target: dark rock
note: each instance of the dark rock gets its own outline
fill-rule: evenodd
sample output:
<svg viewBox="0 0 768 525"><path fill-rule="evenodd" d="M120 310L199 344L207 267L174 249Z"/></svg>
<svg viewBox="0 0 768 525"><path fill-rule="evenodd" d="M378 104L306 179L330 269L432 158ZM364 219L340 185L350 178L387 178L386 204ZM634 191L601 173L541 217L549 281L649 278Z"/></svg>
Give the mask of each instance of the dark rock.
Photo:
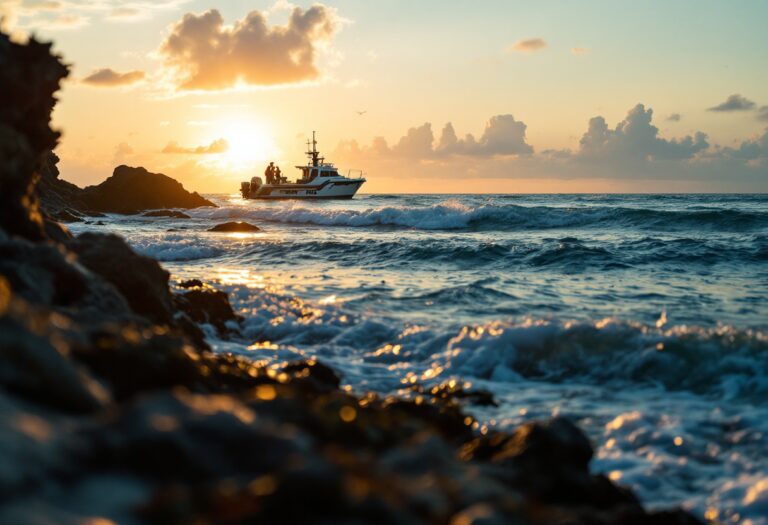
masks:
<svg viewBox="0 0 768 525"><path fill-rule="evenodd" d="M465 401L478 406L499 406L491 392L476 389L470 390L465 389L462 381L452 380L447 380L442 383L429 387L418 384L410 385L407 389L417 394L425 395L440 399L445 402L454 402Z"/></svg>
<svg viewBox="0 0 768 525"><path fill-rule="evenodd" d="M204 286L202 281L198 279L191 279L183 281L177 283L179 287L187 289L192 288L201 288Z"/></svg>
<svg viewBox="0 0 768 525"><path fill-rule="evenodd" d="M51 44L41 43L32 38L25 44L13 43L5 33L0 33L0 227L10 234L38 240L45 238L45 229L36 188L43 155L55 147L60 134L49 127L50 115L55 103L54 93L59 89L60 81L68 75L68 70L57 57L51 54Z"/></svg>
<svg viewBox="0 0 768 525"><path fill-rule="evenodd" d="M71 248L78 256L79 263L99 275L114 286L125 298L133 311L153 322L168 325L173 324L174 307L169 285L169 273L165 270L153 259L135 253L122 238L112 234L83 233L71 243Z"/></svg>
<svg viewBox="0 0 768 525"><path fill-rule="evenodd" d="M208 231L213 232L251 232L260 231L260 228L254 225L244 222L228 222L219 224L209 229Z"/></svg>
<svg viewBox="0 0 768 525"><path fill-rule="evenodd" d="M149 217L167 217L171 218L188 219L192 217L182 212L174 210L155 210L153 211L145 212L142 216Z"/></svg>
<svg viewBox="0 0 768 525"><path fill-rule="evenodd" d="M141 167L137 168L122 165L115 168L113 175L99 185L86 187L83 191L81 198L88 209L101 212L109 212L125 214L139 213L143 210L167 208L192 208L216 205L195 192L191 193L185 190L179 182L163 174L152 173Z"/></svg>
<svg viewBox="0 0 768 525"><path fill-rule="evenodd" d="M59 171L57 165L60 159L53 152L49 151L42 155L40 177L37 187L42 210L50 216L55 218L64 212L79 216L84 215L93 217L93 212L86 211L86 205L81 199L82 190L75 185L59 178Z"/></svg>
<svg viewBox="0 0 768 525"><path fill-rule="evenodd" d="M11 301L9 288L6 282L0 282L0 302L7 304L6 311L0 314L0 381L2 388L43 404L68 411L81 412L92 411L104 405L107 395L97 382L66 357L67 347L62 340L55 344L47 330L48 316L34 311L22 301L15 300Z"/></svg>
<svg viewBox="0 0 768 525"><path fill-rule="evenodd" d="M57 221L65 223L78 222L83 222L83 218L78 215L67 209L63 209L53 215L52 218Z"/></svg>
<svg viewBox="0 0 768 525"><path fill-rule="evenodd" d="M226 293L208 288L199 288L175 295L174 299L176 307L187 314L194 322L201 324L209 324L215 327L219 334L226 335L231 331L227 323L238 323L242 321L241 317L235 314L230 304Z"/></svg>

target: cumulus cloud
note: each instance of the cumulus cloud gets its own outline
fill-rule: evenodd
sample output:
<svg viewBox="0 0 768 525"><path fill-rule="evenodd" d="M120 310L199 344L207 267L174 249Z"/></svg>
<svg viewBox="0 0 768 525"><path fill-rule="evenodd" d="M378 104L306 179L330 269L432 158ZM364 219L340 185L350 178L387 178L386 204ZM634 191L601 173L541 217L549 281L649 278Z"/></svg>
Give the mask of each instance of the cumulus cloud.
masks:
<svg viewBox="0 0 768 525"><path fill-rule="evenodd" d="M757 114L757 118L758 120L768 122L768 106L763 106L758 109Z"/></svg>
<svg viewBox="0 0 768 525"><path fill-rule="evenodd" d="M516 155L533 153L533 148L527 144L525 135L527 127L523 122L517 121L511 114L494 116L489 120L481 137L478 141L472 134L467 134L465 138L459 140L450 122L444 128L436 150L440 153L487 156Z"/></svg>
<svg viewBox="0 0 768 525"><path fill-rule="evenodd" d="M547 47L547 43L543 39L539 38L531 38L517 41L509 47L509 51L523 53L531 53L539 51Z"/></svg>
<svg viewBox="0 0 768 525"><path fill-rule="evenodd" d="M734 94L730 96L723 102L715 106L708 108L708 111L723 112L746 111L751 110L757 105L752 101L738 94Z"/></svg>
<svg viewBox="0 0 768 525"><path fill-rule="evenodd" d="M305 10L294 6L285 26L270 26L264 13L254 10L231 26L225 25L221 14L214 9L201 14L188 13L171 28L171 33L161 45L159 51L168 67L173 71L176 87L182 90L216 90L230 88L242 83L248 85L278 85L312 80L319 77L316 59L318 48L333 39L342 23L335 9L317 4Z"/></svg>
<svg viewBox="0 0 768 525"><path fill-rule="evenodd" d="M533 149L526 141L526 125L508 114L494 116L487 122L483 133L478 140L471 134L467 134L462 138L458 137L453 126L450 122L443 127L439 140L435 144L435 137L430 122L410 129L391 148L383 137L376 137L370 146L362 147L354 140L340 142L336 151L344 157L381 157L404 158L415 160L438 160L453 156L492 158L493 157L527 155L533 153Z"/></svg>
<svg viewBox="0 0 768 525"><path fill-rule="evenodd" d="M123 73L118 72L110 68L104 68L95 71L86 77L82 79L83 83L95 86L104 87L112 87L129 85L141 81L145 76L144 71L130 71Z"/></svg>
<svg viewBox="0 0 768 525"><path fill-rule="evenodd" d="M715 153L714 157L722 157L750 162L754 166L764 166L768 167L768 129L766 129L762 135L756 138L745 141L740 144L738 148L731 148L729 147L721 148Z"/></svg>
<svg viewBox="0 0 768 525"><path fill-rule="evenodd" d="M226 152L229 148L228 142L222 138L213 141L209 144L204 146L190 147L182 147L175 141L171 141L163 148L162 153L177 154L216 154Z"/></svg>
<svg viewBox="0 0 768 525"><path fill-rule="evenodd" d="M639 103L628 112L627 116L612 129L608 126L604 118L600 116L592 118L589 122L588 129L580 140L579 157L590 160L616 160L624 162L663 160L680 160L689 159L710 146L704 133L698 132L693 136L687 136L681 139L668 140L658 137L659 129L652 124L653 110Z"/></svg>
<svg viewBox="0 0 768 525"><path fill-rule="evenodd" d="M666 119L666 121L671 122L680 122L682 119L682 115L679 113L673 113L669 115L668 115Z"/></svg>

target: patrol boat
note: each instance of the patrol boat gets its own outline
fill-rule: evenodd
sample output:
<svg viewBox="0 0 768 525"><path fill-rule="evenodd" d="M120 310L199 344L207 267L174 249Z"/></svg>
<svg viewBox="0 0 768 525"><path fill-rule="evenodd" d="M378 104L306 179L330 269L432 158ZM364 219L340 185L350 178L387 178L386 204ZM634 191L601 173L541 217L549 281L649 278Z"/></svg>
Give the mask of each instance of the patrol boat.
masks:
<svg viewBox="0 0 768 525"><path fill-rule="evenodd" d="M349 171L348 176L340 175L337 168L331 163L326 162L317 149L317 142L313 131L312 141L307 141L307 154L309 158L307 165L296 166L301 172L301 177L294 182L288 182L287 177L281 177L279 181L265 184L261 177L253 177L250 182L241 182L241 193L244 199L348 199L352 198L366 180L362 171L354 170L358 178L351 178L353 170Z"/></svg>

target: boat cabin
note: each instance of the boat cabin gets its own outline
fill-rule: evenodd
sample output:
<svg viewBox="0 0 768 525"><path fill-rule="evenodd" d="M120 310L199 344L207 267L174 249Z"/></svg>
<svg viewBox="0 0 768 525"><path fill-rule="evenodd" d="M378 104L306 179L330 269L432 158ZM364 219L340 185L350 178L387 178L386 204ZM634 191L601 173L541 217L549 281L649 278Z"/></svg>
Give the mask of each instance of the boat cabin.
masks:
<svg viewBox="0 0 768 525"><path fill-rule="evenodd" d="M296 166L301 172L301 176L298 183L307 183L312 181L319 177L321 178L334 177L339 177L338 169L332 165L326 164L317 166Z"/></svg>

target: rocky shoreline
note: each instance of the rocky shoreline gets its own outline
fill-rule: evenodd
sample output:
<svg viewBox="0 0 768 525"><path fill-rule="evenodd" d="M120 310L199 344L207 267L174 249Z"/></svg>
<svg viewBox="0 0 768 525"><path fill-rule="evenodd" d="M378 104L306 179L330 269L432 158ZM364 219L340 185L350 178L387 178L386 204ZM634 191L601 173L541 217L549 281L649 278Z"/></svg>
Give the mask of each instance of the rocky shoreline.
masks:
<svg viewBox="0 0 768 525"><path fill-rule="evenodd" d="M120 166L99 192L50 179L55 162L50 153L59 137L48 125L58 83L68 72L46 43L16 44L0 33L0 197L0 513L0 523L298 523L343 524L375 523L468 525L512 523L629 524L691 524L700 522L683 511L647 512L631 492L588 470L593 451L584 433L563 417L525 424L509 432L479 433L461 404L494 402L488 394L465 392L455 382L421 390L410 400L345 391L336 372L314 360L268 367L241 357L211 353L199 324L211 325L222 337L237 336L240 320L224 294L197 280L183 283L172 293L168 273L153 259L136 254L119 236L88 233L75 237L50 216L67 211L72 217L117 210L106 196L133 169ZM141 206L137 201L121 204L120 213L134 213L150 208L192 207L168 200ZM129 176L178 191L177 187L144 170ZM202 197L189 194L189 204L202 203Z"/></svg>

